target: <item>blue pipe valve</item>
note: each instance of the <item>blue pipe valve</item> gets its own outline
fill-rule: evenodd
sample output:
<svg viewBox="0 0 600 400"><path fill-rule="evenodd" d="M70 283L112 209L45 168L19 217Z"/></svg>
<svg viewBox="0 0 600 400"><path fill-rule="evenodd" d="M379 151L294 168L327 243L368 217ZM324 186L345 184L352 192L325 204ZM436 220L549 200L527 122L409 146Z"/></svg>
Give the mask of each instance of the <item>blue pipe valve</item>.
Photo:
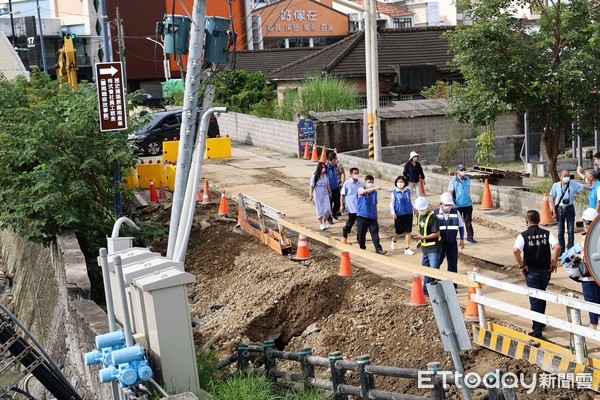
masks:
<svg viewBox="0 0 600 400"><path fill-rule="evenodd" d="M105 383L118 380L121 387L129 386L134 384L139 380L147 381L154 375L145 356L144 348L141 345L137 344L129 347L113 351L108 358L109 360L109 366L100 370L100 382Z"/></svg>
<svg viewBox="0 0 600 400"><path fill-rule="evenodd" d="M112 352L121 349L125 346L125 334L120 330L96 336L95 341L96 345L96 349L84 354L84 361L87 366L99 364L103 364L105 367L112 365L110 356Z"/></svg>

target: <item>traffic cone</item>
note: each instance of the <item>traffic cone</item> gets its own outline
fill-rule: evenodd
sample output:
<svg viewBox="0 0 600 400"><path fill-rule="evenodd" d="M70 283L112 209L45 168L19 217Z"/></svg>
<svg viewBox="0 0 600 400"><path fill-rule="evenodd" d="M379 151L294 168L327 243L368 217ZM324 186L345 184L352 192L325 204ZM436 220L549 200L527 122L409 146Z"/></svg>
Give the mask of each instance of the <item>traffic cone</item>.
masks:
<svg viewBox="0 0 600 400"><path fill-rule="evenodd" d="M353 275L352 267L350 259L350 255L348 251L343 251L341 254L340 268L339 269L338 275L344 277L352 277Z"/></svg>
<svg viewBox="0 0 600 400"><path fill-rule="evenodd" d="M410 305L415 306L421 306L426 304L421 277L416 275L415 274L412 281L411 294Z"/></svg>
<svg viewBox="0 0 600 400"><path fill-rule="evenodd" d="M303 159L307 160L310 159L309 143L305 143L304 146L304 150Z"/></svg>
<svg viewBox="0 0 600 400"><path fill-rule="evenodd" d="M204 181L204 188L202 198L202 204L210 204L213 202L212 200L208 182L205 178Z"/></svg>
<svg viewBox="0 0 600 400"><path fill-rule="evenodd" d="M150 180L150 202L152 203L156 203L158 200L158 194L155 187L154 182L153 180Z"/></svg>
<svg viewBox="0 0 600 400"><path fill-rule="evenodd" d="M228 208L226 194L224 190L221 195L220 203L217 216L218 215L222 216L223 215L227 215L228 213Z"/></svg>
<svg viewBox="0 0 600 400"><path fill-rule="evenodd" d="M323 145L321 154L320 159L319 161L325 163L327 160L326 151L326 147L324 146Z"/></svg>
<svg viewBox="0 0 600 400"><path fill-rule="evenodd" d="M302 261L310 259L311 257L309 252L308 243L307 237L305 235L299 234L299 236L297 248L297 252L296 256L292 258L292 260L297 261Z"/></svg>
<svg viewBox="0 0 600 400"><path fill-rule="evenodd" d="M199 201L202 201L202 191L199 187L198 189L196 199L197 203Z"/></svg>
<svg viewBox="0 0 600 400"><path fill-rule="evenodd" d="M547 193L544 193L543 196L542 202L541 219L540 224L545 225L552 225L556 224L556 220L552 217L550 210L551 204L550 206L549 198Z"/></svg>
<svg viewBox="0 0 600 400"><path fill-rule="evenodd" d="M494 207L490 188L489 184L488 179L486 179L484 185L484 189L482 199L482 203L480 209L484 210L493 209Z"/></svg>
<svg viewBox="0 0 600 400"><path fill-rule="evenodd" d="M468 292L466 304L466 308L464 316L465 320L470 321L474 321L478 320L479 317L478 312L478 308L477 303L471 300L471 295L476 293L476 291L475 287L469 287Z"/></svg>
<svg viewBox="0 0 600 400"><path fill-rule="evenodd" d="M162 181L159 182L158 200L166 200L166 193L165 188Z"/></svg>
<svg viewBox="0 0 600 400"><path fill-rule="evenodd" d="M424 180L420 178L419 177L420 188L421 196L426 196L425 185Z"/></svg>
<svg viewBox="0 0 600 400"><path fill-rule="evenodd" d="M311 161L316 162L320 161L319 160L317 147L316 144L317 143L313 144L312 154L311 157Z"/></svg>

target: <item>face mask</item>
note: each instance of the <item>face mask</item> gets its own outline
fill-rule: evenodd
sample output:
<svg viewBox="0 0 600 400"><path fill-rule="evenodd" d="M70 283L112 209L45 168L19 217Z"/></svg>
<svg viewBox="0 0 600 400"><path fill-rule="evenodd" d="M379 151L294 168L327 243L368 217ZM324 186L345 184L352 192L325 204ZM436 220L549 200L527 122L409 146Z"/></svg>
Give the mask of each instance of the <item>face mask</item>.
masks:
<svg viewBox="0 0 600 400"><path fill-rule="evenodd" d="M418 157L413 157L412 161L416 162L417 160L418 162Z"/></svg>
<svg viewBox="0 0 600 400"><path fill-rule="evenodd" d="M406 185L402 182L398 182L396 186L399 189L403 189L405 186Z"/></svg>
<svg viewBox="0 0 600 400"><path fill-rule="evenodd" d="M352 179L355 181L357 181L359 179L359 175L355 174L356 175L352 175Z"/></svg>
<svg viewBox="0 0 600 400"><path fill-rule="evenodd" d="M462 177L466 176L466 171L460 171L460 176Z"/></svg>
<svg viewBox="0 0 600 400"><path fill-rule="evenodd" d="M566 183L570 182L570 177L563 177L562 180L565 184Z"/></svg>
<svg viewBox="0 0 600 400"><path fill-rule="evenodd" d="M598 167L599 162L595 160L594 161L594 167Z"/></svg>
<svg viewBox="0 0 600 400"><path fill-rule="evenodd" d="M367 189L368 188L370 188L374 187L374 183L370 183L366 184Z"/></svg>
<svg viewBox="0 0 600 400"><path fill-rule="evenodd" d="M448 212L452 209L452 205L443 205L442 207L444 211Z"/></svg>
<svg viewBox="0 0 600 400"><path fill-rule="evenodd" d="M321 173L325 173L326 172L326 168L323 168L321 172Z"/></svg>
<svg viewBox="0 0 600 400"><path fill-rule="evenodd" d="M423 216L426 215L428 210L426 209L424 210L418 210L419 214Z"/></svg>

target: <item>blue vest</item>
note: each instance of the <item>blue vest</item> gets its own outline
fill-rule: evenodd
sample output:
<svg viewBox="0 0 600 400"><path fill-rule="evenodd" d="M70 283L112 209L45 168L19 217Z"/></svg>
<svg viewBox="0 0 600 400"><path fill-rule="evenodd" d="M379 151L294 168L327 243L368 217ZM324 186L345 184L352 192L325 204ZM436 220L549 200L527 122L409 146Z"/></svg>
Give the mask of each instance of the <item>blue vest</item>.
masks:
<svg viewBox="0 0 600 400"><path fill-rule="evenodd" d="M326 162L325 165L331 191L332 190L339 188L339 184L336 169L337 171L337 166L332 165L328 162Z"/></svg>
<svg viewBox="0 0 600 400"><path fill-rule="evenodd" d="M394 197L394 212L397 216L402 215L413 214L413 209L410 197L412 192L408 189L405 189L403 192L394 188L391 192Z"/></svg>
<svg viewBox="0 0 600 400"><path fill-rule="evenodd" d="M443 242L457 242L457 235L459 227L458 211L453 207L450 211L447 220L439 208L434 211L434 213L438 219L439 223L440 231L440 236Z"/></svg>
<svg viewBox="0 0 600 400"><path fill-rule="evenodd" d="M595 209L597 205L598 200L597 193L597 189L600 185L600 180L596 180L592 186L591 185L589 196L589 207L590 207Z"/></svg>
<svg viewBox="0 0 600 400"><path fill-rule="evenodd" d="M362 196L358 196L357 207L357 215L364 218L377 219L377 191L372 192L367 194L363 194Z"/></svg>
<svg viewBox="0 0 600 400"><path fill-rule="evenodd" d="M472 200L470 196L470 178L466 177L461 181L456 177L452 177L451 181L455 196L454 202L456 207L467 207L472 205Z"/></svg>

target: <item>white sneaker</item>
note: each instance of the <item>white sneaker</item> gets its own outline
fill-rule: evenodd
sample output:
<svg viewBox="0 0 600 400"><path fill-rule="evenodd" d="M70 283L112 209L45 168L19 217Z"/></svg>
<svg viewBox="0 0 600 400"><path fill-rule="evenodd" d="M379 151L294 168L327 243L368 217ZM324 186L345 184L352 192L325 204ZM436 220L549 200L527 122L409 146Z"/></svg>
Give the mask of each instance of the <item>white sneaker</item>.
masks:
<svg viewBox="0 0 600 400"><path fill-rule="evenodd" d="M407 248L404 250L404 254L409 255L413 255L415 254L414 251L413 252L410 248Z"/></svg>
<svg viewBox="0 0 600 400"><path fill-rule="evenodd" d="M396 250L396 241L392 240L391 244L390 248L391 246L391 250Z"/></svg>
<svg viewBox="0 0 600 400"><path fill-rule="evenodd" d="M324 224L325 228L330 228L331 226L331 224L327 221L326 220Z"/></svg>
<svg viewBox="0 0 600 400"><path fill-rule="evenodd" d="M325 230L326 229L326 225L325 224L321 224L320 226L320 230Z"/></svg>

